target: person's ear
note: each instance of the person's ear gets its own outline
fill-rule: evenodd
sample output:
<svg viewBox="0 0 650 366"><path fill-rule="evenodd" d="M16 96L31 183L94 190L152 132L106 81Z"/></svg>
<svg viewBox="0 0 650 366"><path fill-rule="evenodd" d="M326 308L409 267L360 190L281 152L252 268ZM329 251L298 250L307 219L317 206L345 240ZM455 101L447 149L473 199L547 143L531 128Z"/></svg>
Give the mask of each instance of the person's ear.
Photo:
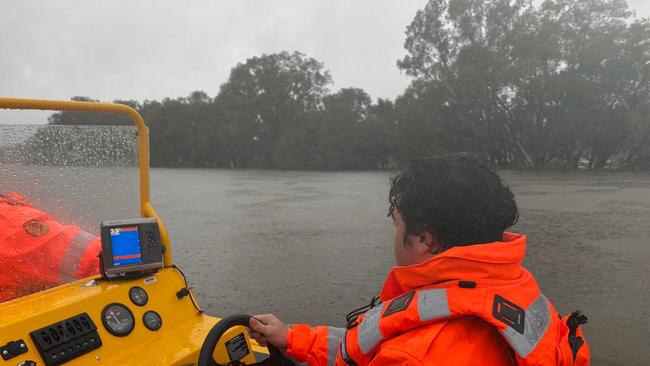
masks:
<svg viewBox="0 0 650 366"><path fill-rule="evenodd" d="M438 246L437 240L437 236L433 233L426 229L423 229L417 237L418 241L418 247L422 254L429 253L436 250Z"/></svg>

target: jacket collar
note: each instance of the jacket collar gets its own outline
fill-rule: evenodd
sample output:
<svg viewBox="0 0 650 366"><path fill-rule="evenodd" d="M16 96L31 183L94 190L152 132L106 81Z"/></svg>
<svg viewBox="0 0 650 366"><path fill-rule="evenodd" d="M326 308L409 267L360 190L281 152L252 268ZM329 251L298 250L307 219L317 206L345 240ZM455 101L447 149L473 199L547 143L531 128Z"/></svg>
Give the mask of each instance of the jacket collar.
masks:
<svg viewBox="0 0 650 366"><path fill-rule="evenodd" d="M521 263L524 259L526 246L526 235L505 232L503 237L503 241L465 246L453 247L439 254L424 262L408 266L396 266L392 268L384 284L380 297L382 301L386 301L409 291L422 287L455 280L511 280L519 278L522 270Z"/></svg>

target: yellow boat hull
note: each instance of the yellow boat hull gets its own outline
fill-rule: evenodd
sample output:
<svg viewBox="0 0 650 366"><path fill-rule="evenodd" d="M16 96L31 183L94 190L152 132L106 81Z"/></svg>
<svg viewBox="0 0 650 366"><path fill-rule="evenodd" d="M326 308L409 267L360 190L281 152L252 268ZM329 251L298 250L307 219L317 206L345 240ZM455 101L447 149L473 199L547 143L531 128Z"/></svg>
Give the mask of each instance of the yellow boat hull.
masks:
<svg viewBox="0 0 650 366"><path fill-rule="evenodd" d="M206 335L219 319L198 312L189 296L178 299L175 292L185 287L184 279L176 268L165 268L154 275L134 280L114 282L100 280L99 276L75 282L0 304L0 343L21 339L25 341L28 352L12 359L12 366L26 360L36 361L38 365L45 365L29 332L86 312L97 328L103 346L65 363L71 365L195 365L201 346ZM108 303L119 303L125 305L134 314L135 324L133 331L128 336L118 337L108 332L102 322L102 311ZM214 359L223 364L229 362L224 343L244 330L232 328L217 346ZM144 326L142 319L145 312L152 310L158 312L163 320L160 330L152 331ZM267 356L268 350L252 342L246 335L249 348L253 351L241 361L251 364ZM150 297L145 306L134 305L129 298L129 289L134 286L142 287Z"/></svg>

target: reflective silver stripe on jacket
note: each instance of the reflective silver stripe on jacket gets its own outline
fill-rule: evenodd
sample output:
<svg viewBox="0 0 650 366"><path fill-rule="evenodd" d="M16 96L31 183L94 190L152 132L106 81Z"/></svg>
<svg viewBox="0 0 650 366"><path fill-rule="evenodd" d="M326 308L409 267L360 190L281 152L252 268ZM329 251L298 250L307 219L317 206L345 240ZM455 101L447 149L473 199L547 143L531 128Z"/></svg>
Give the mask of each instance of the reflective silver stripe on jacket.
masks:
<svg viewBox="0 0 650 366"><path fill-rule="evenodd" d="M451 316L449 308L446 289L432 289L417 292L417 303L419 320L423 322L443 318ZM378 344L384 340L379 327L379 323L381 315L382 306L378 306L369 310L359 325L358 338L358 343L363 353L366 355L375 348Z"/></svg>
<svg viewBox="0 0 650 366"><path fill-rule="evenodd" d="M551 322L550 315L550 310L548 301L542 293L525 311L524 332L523 335L510 327L505 328L502 332L503 336L510 345L520 357L525 358L536 348L539 342L543 337L547 330Z"/></svg>
<svg viewBox="0 0 650 366"><path fill-rule="evenodd" d="M364 355L369 354L371 350L384 340L379 327L379 323L383 307L381 303L366 312L362 322L358 326L358 344Z"/></svg>
<svg viewBox="0 0 650 366"><path fill-rule="evenodd" d="M430 290L417 291L418 301L418 313L420 321L427 321L437 319L446 318L450 316L450 311L448 303L447 293L446 289L430 289Z"/></svg>
<svg viewBox="0 0 650 366"><path fill-rule="evenodd" d="M341 355L343 360L347 365L352 366L357 366L355 361L350 357L347 351L347 346L346 344L348 333L347 329L345 329L343 337L341 343L340 342L341 348Z"/></svg>
<svg viewBox="0 0 650 366"><path fill-rule="evenodd" d="M525 310L524 333L520 333L508 326L501 333L512 348L520 357L524 358L535 349L550 325L550 309L548 301L541 293L538 298ZM417 303L419 320L423 322L438 319L447 318L451 316L446 289L431 289L417 292L418 299ZM383 339L379 326L382 307L375 307L367 312L363 320L359 325L358 338L358 343L365 356L376 347Z"/></svg>
<svg viewBox="0 0 650 366"><path fill-rule="evenodd" d="M328 358L327 362L328 366L334 366L336 362L336 358L338 353L339 347L344 340L346 330L342 328L328 327L327 341L327 348Z"/></svg>
<svg viewBox="0 0 650 366"><path fill-rule="evenodd" d="M81 229L71 241L62 258L60 265L60 280L61 284L71 282L77 279L75 276L82 258L91 240L94 239L94 236L82 230Z"/></svg>

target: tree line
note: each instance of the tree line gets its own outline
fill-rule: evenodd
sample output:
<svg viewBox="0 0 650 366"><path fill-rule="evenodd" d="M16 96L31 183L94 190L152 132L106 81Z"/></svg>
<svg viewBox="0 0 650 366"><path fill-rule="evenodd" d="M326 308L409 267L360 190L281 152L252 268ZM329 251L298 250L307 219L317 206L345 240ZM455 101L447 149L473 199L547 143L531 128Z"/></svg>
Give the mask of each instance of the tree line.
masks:
<svg viewBox="0 0 650 366"><path fill-rule="evenodd" d="M430 0L406 28L405 55L396 66L412 78L409 87L394 100L373 99L361 88L346 88L331 92L332 76L321 62L298 52L265 54L236 65L214 98L199 90L183 98L139 101L116 101L136 108L151 127L151 164L157 166L282 168L287 169L384 169L422 155L466 151L482 156L499 168L612 169L650 170L650 20L636 18L623 0L547 0L537 6L528 0ZM123 117L61 111L50 116L49 124L127 124ZM72 99L89 100L86 96Z"/></svg>

